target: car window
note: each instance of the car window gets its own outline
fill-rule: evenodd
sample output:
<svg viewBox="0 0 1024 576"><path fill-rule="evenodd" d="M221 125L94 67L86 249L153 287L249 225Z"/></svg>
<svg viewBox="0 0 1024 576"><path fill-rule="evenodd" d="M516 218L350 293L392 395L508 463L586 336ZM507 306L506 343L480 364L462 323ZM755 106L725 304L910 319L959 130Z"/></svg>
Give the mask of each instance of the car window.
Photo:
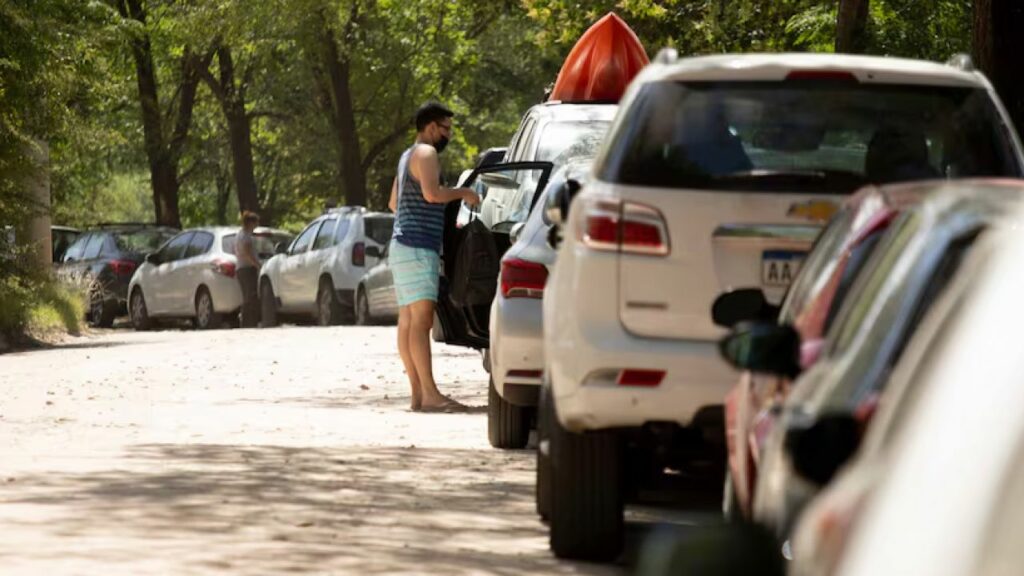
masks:
<svg viewBox="0 0 1024 576"><path fill-rule="evenodd" d="M553 162L556 168L563 165L571 159L579 159L593 158L596 154L610 125L610 121L602 121L592 120L584 122L554 122L547 124L541 134L539 148L536 156L537 160Z"/></svg>
<svg viewBox="0 0 1024 576"><path fill-rule="evenodd" d="M834 321L850 289L884 235L885 228L874 231L865 238L851 250L845 266L840 277L838 285L829 306L823 326L823 331L827 332Z"/></svg>
<svg viewBox="0 0 1024 576"><path fill-rule="evenodd" d="M100 253L107 235L104 233L96 233L91 235L83 253L83 259L89 260L90 259L94 259L98 257Z"/></svg>
<svg viewBox="0 0 1024 576"><path fill-rule="evenodd" d="M315 239L313 246L313 250L318 250L330 247L335 244L336 238L334 234L338 224L338 218L331 218L323 221Z"/></svg>
<svg viewBox="0 0 1024 576"><path fill-rule="evenodd" d="M91 238L91 234L84 234L78 238L67 250L64 257L64 261L78 260L82 259L82 255L84 254L85 248Z"/></svg>
<svg viewBox="0 0 1024 576"><path fill-rule="evenodd" d="M221 242L221 248L224 253L235 255L236 234L228 234L223 236Z"/></svg>
<svg viewBox="0 0 1024 576"><path fill-rule="evenodd" d="M302 253L308 250L312 243L316 233L320 225L320 221L316 221L308 226L297 238L293 243L290 249L289 253L294 255Z"/></svg>
<svg viewBox="0 0 1024 576"><path fill-rule="evenodd" d="M71 231L61 230L53 230L51 235L52 245L52 261L57 263L61 261L69 248L75 241L78 237L79 233Z"/></svg>
<svg viewBox="0 0 1024 576"><path fill-rule="evenodd" d="M164 243L169 239L174 236L175 233L169 230L159 229L142 229L138 230L119 232L114 234L114 242L118 250L128 253L141 254L149 253L155 251Z"/></svg>
<svg viewBox="0 0 1024 576"><path fill-rule="evenodd" d="M789 290L782 304L779 316L780 323L792 324L805 308L824 288L838 262L845 240L849 237L854 220L854 209L847 209L838 213L829 223L815 241L801 269Z"/></svg>
<svg viewBox="0 0 1024 576"><path fill-rule="evenodd" d="M347 218L339 220L337 229L335 233L335 237L337 238L337 242L342 242L348 236L348 232L351 227L352 220Z"/></svg>
<svg viewBox="0 0 1024 576"><path fill-rule="evenodd" d="M365 235L377 243L383 245L387 245L391 239L394 223L393 217L383 216L376 216L364 218Z"/></svg>
<svg viewBox="0 0 1024 576"><path fill-rule="evenodd" d="M788 82L653 82L643 86L610 140L611 145L597 168L603 180L630 185L702 189L848 193L867 183L884 183L942 177L989 176L1016 176L1020 174L1013 145L1002 129L1002 119L984 88L864 84L830 81L803 80Z"/></svg>
<svg viewBox="0 0 1024 576"><path fill-rule="evenodd" d="M160 251L160 263L167 263L182 259L185 254L191 239L192 231L183 232L171 239Z"/></svg>
<svg viewBox="0 0 1024 576"><path fill-rule="evenodd" d="M197 231L194 234L189 244L184 257L186 258L190 258L204 254L208 252L212 246L214 241L214 236L207 232Z"/></svg>

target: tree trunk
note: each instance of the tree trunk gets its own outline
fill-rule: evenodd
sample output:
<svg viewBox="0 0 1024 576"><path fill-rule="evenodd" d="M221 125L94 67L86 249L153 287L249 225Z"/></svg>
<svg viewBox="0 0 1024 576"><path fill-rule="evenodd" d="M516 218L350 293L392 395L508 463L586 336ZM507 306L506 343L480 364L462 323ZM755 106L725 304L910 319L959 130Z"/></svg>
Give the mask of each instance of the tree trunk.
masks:
<svg viewBox="0 0 1024 576"><path fill-rule="evenodd" d="M24 231L31 249L28 262L33 274L44 275L51 270L52 256L50 167L49 147L46 141L37 141L35 146L26 145L27 152L33 166L26 179L25 185L32 201L32 215Z"/></svg>
<svg viewBox="0 0 1024 576"><path fill-rule="evenodd" d="M203 78L217 97L220 103L228 126L230 147L232 156L232 169L237 192L240 210L259 212L260 208L254 169L254 164L251 139L251 128L245 106L245 82L237 83L234 64L230 49L221 44L217 49L219 73L219 82L207 71L203 74Z"/></svg>
<svg viewBox="0 0 1024 576"><path fill-rule="evenodd" d="M975 0L974 5L973 40L974 58L977 65L990 79L1009 113L1019 134L1024 128L1024 78L1017 63L1020 54L1024 54L1024 36L1020 32L1024 27L1024 5L1018 0Z"/></svg>
<svg viewBox="0 0 1024 576"><path fill-rule="evenodd" d="M835 49L835 53L861 53L865 52L867 45L866 31L868 18L869 0L839 0Z"/></svg>
<svg viewBox="0 0 1024 576"><path fill-rule="evenodd" d="M231 193L231 177L219 169L215 178L216 192L216 212L215 217L218 224L223 226L229 224L227 217L227 208Z"/></svg>
<svg viewBox="0 0 1024 576"><path fill-rule="evenodd" d="M325 19L322 22L321 39L323 44L325 65L329 78L330 104L337 136L339 177L346 205L366 205L366 173L363 167L361 149L355 116L355 110L350 82L350 64L348 54L339 50L337 38ZM348 26L353 26L358 15L355 2L349 18ZM349 34L347 30L342 36L347 40Z"/></svg>
<svg viewBox="0 0 1024 576"><path fill-rule="evenodd" d="M169 137L163 125L163 113L161 109L152 48L148 35L142 35L131 38L131 48L136 67L138 89L144 130L144 146L150 169L156 222L161 225L181 227L178 202L180 185L178 173L179 161L191 124L198 81L196 69L202 61L209 61L209 55L200 61L187 47L180 61L180 80L178 101L174 125ZM117 6L122 17L134 20L145 26L147 16L142 0L119 0Z"/></svg>

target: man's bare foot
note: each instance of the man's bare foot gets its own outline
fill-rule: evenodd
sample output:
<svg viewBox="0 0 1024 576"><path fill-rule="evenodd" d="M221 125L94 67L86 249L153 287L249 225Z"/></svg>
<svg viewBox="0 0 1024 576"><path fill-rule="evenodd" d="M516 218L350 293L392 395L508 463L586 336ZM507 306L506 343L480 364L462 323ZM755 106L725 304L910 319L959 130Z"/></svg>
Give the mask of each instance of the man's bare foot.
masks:
<svg viewBox="0 0 1024 576"><path fill-rule="evenodd" d="M417 394L413 394L411 398L410 411L417 412L421 411L423 405L421 395Z"/></svg>
<svg viewBox="0 0 1024 576"><path fill-rule="evenodd" d="M454 412L465 411L469 408L455 400L439 394L437 398L433 398L429 401L424 401L421 406L421 411L426 412Z"/></svg>

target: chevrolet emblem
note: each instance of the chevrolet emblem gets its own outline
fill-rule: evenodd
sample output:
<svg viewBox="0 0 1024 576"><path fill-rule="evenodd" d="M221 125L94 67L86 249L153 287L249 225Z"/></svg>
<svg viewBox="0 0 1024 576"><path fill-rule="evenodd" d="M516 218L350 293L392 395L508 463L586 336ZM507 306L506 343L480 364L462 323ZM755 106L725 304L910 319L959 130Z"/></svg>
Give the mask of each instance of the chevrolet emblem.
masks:
<svg viewBox="0 0 1024 576"><path fill-rule="evenodd" d="M838 210L838 206L835 202L820 200L813 200L804 202L791 204L787 212L787 216L802 218L807 220L824 222L829 220Z"/></svg>

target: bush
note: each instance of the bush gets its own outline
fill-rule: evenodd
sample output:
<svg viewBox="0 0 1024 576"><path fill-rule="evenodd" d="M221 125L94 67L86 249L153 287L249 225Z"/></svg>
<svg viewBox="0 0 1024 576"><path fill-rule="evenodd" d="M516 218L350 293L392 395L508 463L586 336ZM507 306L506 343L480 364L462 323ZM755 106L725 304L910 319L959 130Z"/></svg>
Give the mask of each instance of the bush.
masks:
<svg viewBox="0 0 1024 576"><path fill-rule="evenodd" d="M26 337L40 337L58 332L78 335L81 331L86 306L84 293L76 287L64 285L50 278L33 279L17 276L0 277L0 339L11 342L23 341Z"/></svg>

